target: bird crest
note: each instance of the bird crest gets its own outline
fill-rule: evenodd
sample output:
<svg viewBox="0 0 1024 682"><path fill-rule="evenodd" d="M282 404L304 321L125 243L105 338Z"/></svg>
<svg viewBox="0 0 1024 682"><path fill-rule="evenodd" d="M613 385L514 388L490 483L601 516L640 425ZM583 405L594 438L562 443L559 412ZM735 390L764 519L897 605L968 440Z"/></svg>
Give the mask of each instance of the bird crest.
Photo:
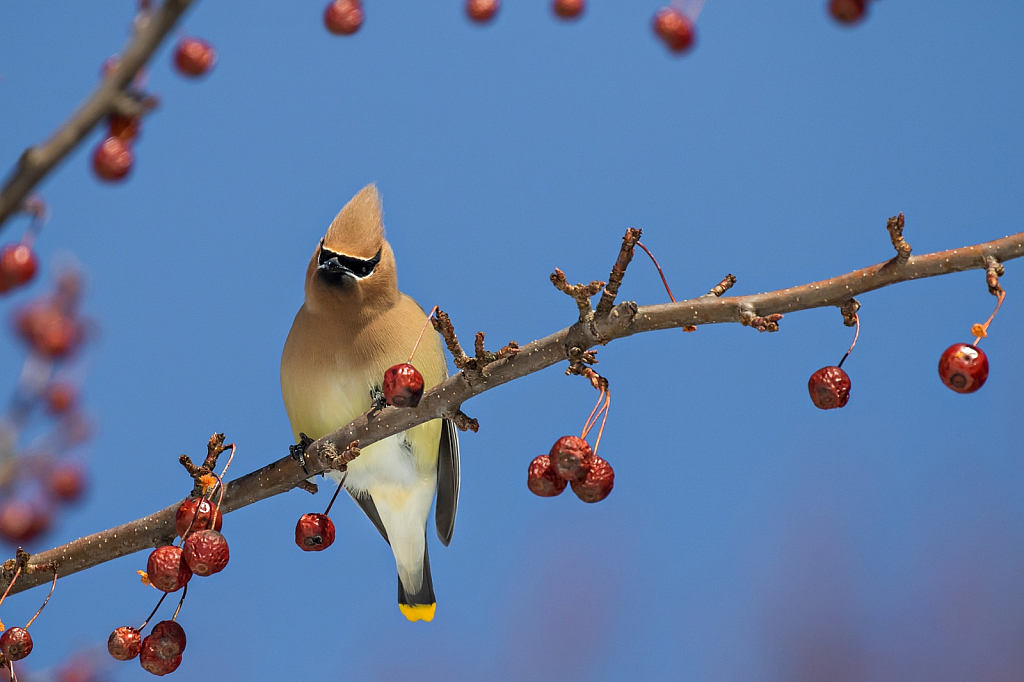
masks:
<svg viewBox="0 0 1024 682"><path fill-rule="evenodd" d="M381 200L375 184L371 183L358 192L341 210L334 219L328 229L323 241L323 247L331 252L360 259L372 259L378 254L384 242L384 231Z"/></svg>

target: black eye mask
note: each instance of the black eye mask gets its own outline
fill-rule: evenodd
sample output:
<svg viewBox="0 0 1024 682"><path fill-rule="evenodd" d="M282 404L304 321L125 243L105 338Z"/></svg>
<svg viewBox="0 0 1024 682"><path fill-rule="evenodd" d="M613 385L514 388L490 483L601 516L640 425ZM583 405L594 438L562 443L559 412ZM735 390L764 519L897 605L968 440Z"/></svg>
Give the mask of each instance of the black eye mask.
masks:
<svg viewBox="0 0 1024 682"><path fill-rule="evenodd" d="M382 248L377 253L372 259L360 259L332 252L324 247L323 239L321 240L318 261L318 265L323 269L340 274L345 271L360 279L371 275L381 260Z"/></svg>

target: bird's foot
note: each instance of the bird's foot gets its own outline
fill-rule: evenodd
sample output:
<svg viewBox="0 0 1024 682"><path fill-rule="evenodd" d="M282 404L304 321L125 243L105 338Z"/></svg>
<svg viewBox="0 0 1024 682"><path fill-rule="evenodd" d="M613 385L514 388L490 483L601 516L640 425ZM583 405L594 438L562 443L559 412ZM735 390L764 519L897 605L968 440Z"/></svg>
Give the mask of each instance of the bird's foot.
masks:
<svg viewBox="0 0 1024 682"><path fill-rule="evenodd" d="M371 388L370 391L370 395L372 402L372 406L369 413L372 416L378 413L387 406L386 400L383 391L379 385Z"/></svg>
<svg viewBox="0 0 1024 682"><path fill-rule="evenodd" d="M307 467L306 468L305 453L306 449L315 441L307 436L306 434L300 432L299 443L289 446L290 454L292 458L297 460L305 473L309 474Z"/></svg>

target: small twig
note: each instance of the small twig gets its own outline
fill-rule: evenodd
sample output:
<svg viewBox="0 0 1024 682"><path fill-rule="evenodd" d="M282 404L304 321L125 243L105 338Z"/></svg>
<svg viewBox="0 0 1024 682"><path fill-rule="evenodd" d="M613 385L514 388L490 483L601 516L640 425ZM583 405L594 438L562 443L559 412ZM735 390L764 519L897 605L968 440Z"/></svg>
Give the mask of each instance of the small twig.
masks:
<svg viewBox="0 0 1024 682"><path fill-rule="evenodd" d="M857 325L859 321L857 316L857 312L861 307L860 303L853 298L850 298L849 300L842 304L839 308L843 318L845 326L851 327Z"/></svg>
<svg viewBox="0 0 1024 682"><path fill-rule="evenodd" d="M905 224L904 214L901 212L896 216L890 217L887 222L887 226L893 246L897 252L896 263L902 265L906 263L911 255L912 249L903 237L903 232Z"/></svg>
<svg viewBox="0 0 1024 682"><path fill-rule="evenodd" d="M316 494L318 491L318 485L312 482L307 479L304 479L298 483L296 487L312 494Z"/></svg>
<svg viewBox="0 0 1024 682"><path fill-rule="evenodd" d="M708 295L712 295L716 297L720 297L737 283L737 278L731 274L727 274L722 280L721 282L711 289L708 293Z"/></svg>
<svg viewBox="0 0 1024 682"><path fill-rule="evenodd" d="M432 321L435 330L440 333L453 357L454 364L461 370L471 369L469 371L475 370L476 366L474 361L466 355L458 340L449 317L444 311L438 309L436 316Z"/></svg>
<svg viewBox="0 0 1024 682"><path fill-rule="evenodd" d="M328 468L343 472L347 470L347 464L353 460L361 454L359 444L359 440L352 440L340 454L333 443L328 441L322 443L318 447L317 455L326 460Z"/></svg>
<svg viewBox="0 0 1024 682"><path fill-rule="evenodd" d="M446 412L445 416L453 422L460 431L471 431L475 433L479 431L479 423L477 419L469 417L460 409L457 408L453 411Z"/></svg>
<svg viewBox="0 0 1024 682"><path fill-rule="evenodd" d="M748 311L743 311L740 316L740 321L743 326L749 326L756 329L760 332L775 332L779 331L779 327L778 322L783 318L782 314L775 313L764 317L757 316L755 313Z"/></svg>
<svg viewBox="0 0 1024 682"><path fill-rule="evenodd" d="M623 238L621 249L615 264L612 269L607 284L596 308L595 316L598 320L609 316L613 307L617 293L622 281L628 265L633 257L634 247L642 235L642 230L634 228L628 228Z"/></svg>
<svg viewBox="0 0 1024 682"><path fill-rule="evenodd" d="M210 438L207 445L208 453L206 458L202 466L208 471L213 471L216 467L219 455L226 450L233 447L233 444L224 445L225 434L221 433L214 433Z"/></svg>
<svg viewBox="0 0 1024 682"><path fill-rule="evenodd" d="M549 277L555 287L575 300L579 311L580 321L587 321L593 312L590 299L599 292L606 283L596 280L586 285L582 284L571 285L567 282L564 272L557 268Z"/></svg>

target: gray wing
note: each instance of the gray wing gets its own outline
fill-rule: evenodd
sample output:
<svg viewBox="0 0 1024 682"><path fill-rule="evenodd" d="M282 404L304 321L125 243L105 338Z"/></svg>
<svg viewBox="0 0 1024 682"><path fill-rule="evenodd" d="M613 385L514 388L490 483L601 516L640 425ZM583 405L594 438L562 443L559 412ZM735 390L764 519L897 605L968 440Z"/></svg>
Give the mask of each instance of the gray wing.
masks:
<svg viewBox="0 0 1024 682"><path fill-rule="evenodd" d="M453 535L458 503L460 480L459 446L456 426L450 419L444 419L441 435L438 460L438 481L435 517L438 536L443 545L448 546Z"/></svg>
<svg viewBox="0 0 1024 682"><path fill-rule="evenodd" d="M346 489L350 496L361 508L370 520L371 520L386 542L390 543L387 533L372 498L368 493L360 497L354 495Z"/></svg>

